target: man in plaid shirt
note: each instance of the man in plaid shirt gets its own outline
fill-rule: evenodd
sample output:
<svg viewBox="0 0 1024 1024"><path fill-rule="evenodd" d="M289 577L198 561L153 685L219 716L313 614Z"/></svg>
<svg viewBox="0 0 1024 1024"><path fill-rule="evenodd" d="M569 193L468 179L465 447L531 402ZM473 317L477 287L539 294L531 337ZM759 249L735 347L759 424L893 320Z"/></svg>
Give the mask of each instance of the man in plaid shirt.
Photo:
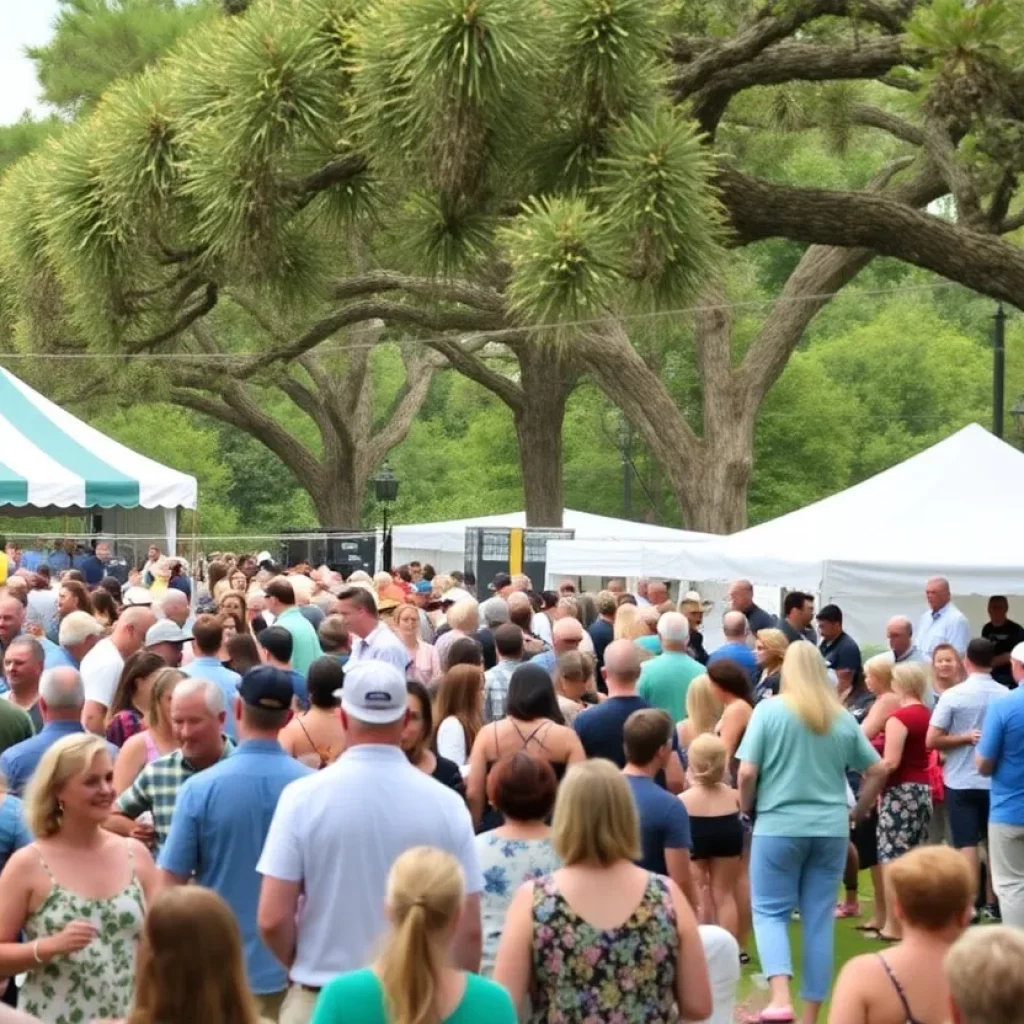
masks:
<svg viewBox="0 0 1024 1024"><path fill-rule="evenodd" d="M513 672L523 663L524 653L524 636L520 627L512 623L505 623L494 630L494 639L498 660L496 666L485 673L483 718L486 723L493 722L505 717L505 708L510 680Z"/></svg>
<svg viewBox="0 0 1024 1024"><path fill-rule="evenodd" d="M226 716L223 696L219 687L214 683L199 679L189 679L178 684L172 696L171 716L179 749L146 765L132 784L117 800L114 813L108 819L107 828L122 835L133 836L158 848L166 841L179 790L188 778L229 756L234 750L233 742L222 735ZM146 812L152 814L153 825L136 825L136 819Z"/></svg>

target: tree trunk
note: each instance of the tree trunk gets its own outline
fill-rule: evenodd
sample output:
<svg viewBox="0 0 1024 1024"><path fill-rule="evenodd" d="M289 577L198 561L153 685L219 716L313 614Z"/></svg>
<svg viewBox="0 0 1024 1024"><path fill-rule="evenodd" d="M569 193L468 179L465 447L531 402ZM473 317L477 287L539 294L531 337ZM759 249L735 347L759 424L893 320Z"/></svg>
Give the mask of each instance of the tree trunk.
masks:
<svg viewBox="0 0 1024 1024"><path fill-rule="evenodd" d="M578 380L578 372L571 366L570 361L530 340L515 349L520 368L521 396L513 410L524 490L527 526L562 527L564 506L563 427L568 399Z"/></svg>

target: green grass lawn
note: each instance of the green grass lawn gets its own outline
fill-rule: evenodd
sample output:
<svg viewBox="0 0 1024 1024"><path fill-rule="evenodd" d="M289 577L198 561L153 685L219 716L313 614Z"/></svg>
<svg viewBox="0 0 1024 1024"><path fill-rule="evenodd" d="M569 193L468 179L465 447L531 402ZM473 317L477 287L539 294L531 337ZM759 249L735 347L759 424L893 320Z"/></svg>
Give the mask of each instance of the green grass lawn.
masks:
<svg viewBox="0 0 1024 1024"><path fill-rule="evenodd" d="M886 948L886 944L865 938L863 933L856 930L856 925L867 919L873 908L873 889L868 872L862 872L859 899L862 917L858 919L850 918L835 921L835 938L833 984L841 968L847 961L860 954L880 951ZM761 970L756 951L756 945L751 937L748 947L752 960L751 964L743 969L737 1003L738 1008L756 1012L768 1003L768 989L760 990L753 979ZM799 1005L802 930L799 922L793 922L790 928L793 967L795 974L791 989L795 1005ZM825 1019L826 1010L821 1014L821 1020Z"/></svg>

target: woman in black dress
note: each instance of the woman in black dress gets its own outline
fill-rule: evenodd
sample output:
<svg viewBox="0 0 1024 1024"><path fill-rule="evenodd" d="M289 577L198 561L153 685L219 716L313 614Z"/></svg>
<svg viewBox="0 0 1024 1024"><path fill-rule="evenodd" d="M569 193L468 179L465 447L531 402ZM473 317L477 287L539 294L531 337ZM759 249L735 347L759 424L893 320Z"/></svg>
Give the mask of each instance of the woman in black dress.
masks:
<svg viewBox="0 0 1024 1024"><path fill-rule="evenodd" d="M430 747L430 739L433 735L433 719L431 702L427 688L417 680L407 682L409 719L401 739L401 745L410 762L422 771L465 796L465 786L459 766L452 761L436 754Z"/></svg>

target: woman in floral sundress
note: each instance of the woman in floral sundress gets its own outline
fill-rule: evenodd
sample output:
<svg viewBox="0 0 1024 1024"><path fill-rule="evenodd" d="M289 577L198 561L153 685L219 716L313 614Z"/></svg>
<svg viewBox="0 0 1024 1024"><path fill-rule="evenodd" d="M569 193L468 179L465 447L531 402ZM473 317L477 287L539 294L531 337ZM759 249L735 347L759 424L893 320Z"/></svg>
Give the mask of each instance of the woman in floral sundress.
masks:
<svg viewBox="0 0 1024 1024"><path fill-rule="evenodd" d="M105 741L89 734L76 734L57 742L43 757L25 795L26 818L37 840L12 856L0 877L0 976L28 972L19 1000L21 1008L49 1024L82 1024L96 1019L121 1017L131 1004L135 975L135 958L147 901L156 891L156 871L149 852L138 842L111 834L102 828L114 801L113 766ZM21 930L27 935L24 944L16 941Z"/></svg>
<svg viewBox="0 0 1024 1024"><path fill-rule="evenodd" d="M493 978L508 990L520 1011L525 1010L529 998L531 1024L675 1024L682 1019L699 1021L712 1015L712 997L701 937L692 910L680 889L670 879L645 871L633 863L641 854L638 817L629 787L613 763L596 758L570 768L558 792L553 825L553 845L566 867L540 879L523 884L511 903L497 956Z"/></svg>

